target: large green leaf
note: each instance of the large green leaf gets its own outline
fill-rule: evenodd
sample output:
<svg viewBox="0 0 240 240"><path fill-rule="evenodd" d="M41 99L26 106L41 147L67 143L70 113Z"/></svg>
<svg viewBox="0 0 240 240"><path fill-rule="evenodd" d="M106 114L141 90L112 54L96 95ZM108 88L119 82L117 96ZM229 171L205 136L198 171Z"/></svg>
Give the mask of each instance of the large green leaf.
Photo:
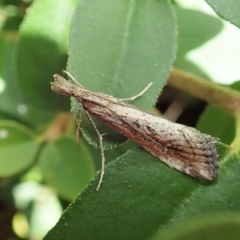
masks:
<svg viewBox="0 0 240 240"><path fill-rule="evenodd" d="M143 150L137 149L129 151L116 160L107 165L104 181L102 186L98 192L95 191L96 186L99 179L99 174L95 179L84 191L66 210L62 217L57 224L46 236L44 240L77 239L106 239L145 239L154 233L159 227L163 228L170 225L174 221L179 223L182 219L204 213L208 213L226 210L231 210L240 211L238 199L240 195L239 187L240 181L239 175L240 167L238 154L226 155L229 151L223 145L219 145L219 151L221 155L222 162L219 176L217 180L211 182L195 179L170 168ZM231 181L235 183L228 186Z"/></svg>
<svg viewBox="0 0 240 240"><path fill-rule="evenodd" d="M75 78L88 90L97 91L107 93L119 98L126 98L135 95L141 91L149 82L153 82L153 86L140 98L134 101L134 105L142 108L148 110L153 106L160 92L165 84L175 57L176 47L176 25L173 12L171 6L168 1L124 0L115 0L117 1L105 0L102 1L94 0L88 1L80 1L73 18L70 36L70 45L68 69ZM108 129L98 125L98 129L105 133L105 139L112 147L114 143L123 141L122 137L117 136L116 133L113 138ZM92 126L83 125L83 132L90 143L93 135L91 132ZM74 104L74 113L78 117L77 109ZM89 124L85 122L82 124Z"/></svg>

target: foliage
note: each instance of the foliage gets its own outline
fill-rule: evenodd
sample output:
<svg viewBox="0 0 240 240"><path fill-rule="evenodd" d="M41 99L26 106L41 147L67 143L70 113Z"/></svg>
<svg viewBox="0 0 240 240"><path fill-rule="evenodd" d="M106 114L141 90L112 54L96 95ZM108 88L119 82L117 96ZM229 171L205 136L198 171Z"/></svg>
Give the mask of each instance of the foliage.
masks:
<svg viewBox="0 0 240 240"><path fill-rule="evenodd" d="M139 92L151 81L154 85L143 96L132 103L140 108L150 112L167 81L173 66L201 77L209 76L204 70L186 58L188 52L204 44L222 31L224 25L220 19L194 10L185 9L167 0L138 1L126 0L98 0L80 1L75 0L59 1L55 0L21 1L5 1L1 0L0 66L0 166L1 200L4 204L16 207L17 213L13 220L15 233L23 238L35 239L41 237L46 233L44 240L77 239L184 239L190 238L225 239L224 231L230 239L239 239L240 198L239 127L239 83L232 84L227 92L215 84L211 85L220 99L225 94L231 107L226 109L226 102L214 101L214 96L208 95L208 87L197 95L217 106L208 106L201 116L197 127L204 132L221 139L218 148L220 159L220 171L217 180L210 182L192 178L170 168L118 134L110 132L104 135L107 161L103 185L97 193L96 188L99 179L100 151L92 145L96 145L96 136L87 121L83 121L81 131L85 137L80 139L80 149L75 138L75 120L73 115L77 118L76 103L51 91L50 86L53 74L60 73L65 68L87 89L98 92L103 92L119 98L127 98ZM236 11L240 7L238 0L224 1L208 1L218 14L239 27L240 18ZM188 93L188 88L195 80L194 75L180 88ZM98 123L98 128L104 133L110 131ZM61 207L66 208L56 224L61 211ZM28 227L18 229L24 221ZM41 211L36 211L42 202ZM200 81L201 90L205 85Z"/></svg>

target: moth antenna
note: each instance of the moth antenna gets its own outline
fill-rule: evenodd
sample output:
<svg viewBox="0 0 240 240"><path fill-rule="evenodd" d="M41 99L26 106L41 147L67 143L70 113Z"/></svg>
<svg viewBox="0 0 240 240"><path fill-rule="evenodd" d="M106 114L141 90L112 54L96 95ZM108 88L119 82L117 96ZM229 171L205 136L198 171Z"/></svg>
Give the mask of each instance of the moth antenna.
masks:
<svg viewBox="0 0 240 240"><path fill-rule="evenodd" d="M63 69L63 73L64 73L76 84L82 88L84 87L71 75L68 71L64 70Z"/></svg>
<svg viewBox="0 0 240 240"><path fill-rule="evenodd" d="M141 92L129 98L121 98L121 100L126 101L132 101L142 96L142 94L143 96L145 92L149 90L148 89L153 85L153 82L150 82Z"/></svg>

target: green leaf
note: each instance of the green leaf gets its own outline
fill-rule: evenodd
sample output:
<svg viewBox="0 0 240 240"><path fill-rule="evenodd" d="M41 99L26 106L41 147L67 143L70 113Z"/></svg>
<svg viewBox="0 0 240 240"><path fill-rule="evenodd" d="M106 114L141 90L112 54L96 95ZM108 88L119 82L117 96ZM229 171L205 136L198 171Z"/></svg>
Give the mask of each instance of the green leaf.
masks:
<svg viewBox="0 0 240 240"><path fill-rule="evenodd" d="M179 214L183 214L192 216L204 212L220 211L223 209L240 211L238 200L240 179L237 174L240 170L240 165L236 154L226 157L222 153L220 158L224 159L218 179L214 181L206 181L193 178L170 168L144 151L139 149L128 151L128 152L106 166L104 181L100 189L97 193L95 189L99 179L99 174L74 202L70 205L54 228L46 235L45 240L78 239L103 239L107 240L114 239L145 239L151 235L161 226L161 228L171 224L174 219L178 217L181 222ZM226 151L223 146L219 146L219 151ZM228 187L231 181L236 182ZM193 206L189 209L186 205Z"/></svg>
<svg viewBox="0 0 240 240"><path fill-rule="evenodd" d="M16 39L14 38L6 39L8 38L0 38L0 63L1 61L0 70L0 120L11 120L18 121L32 127L39 128L53 117L54 114L49 112L39 110L28 102L24 97L20 90L17 82L16 77L13 73L12 64L13 66L13 53L15 49L16 45Z"/></svg>
<svg viewBox="0 0 240 240"><path fill-rule="evenodd" d="M65 198L71 200L75 198L82 190L95 174L95 168L90 155L85 147L81 142L81 150L75 140L76 139L64 136L55 141L47 144L42 151L39 160L39 164L44 178L46 182L55 187L59 194Z"/></svg>
<svg viewBox="0 0 240 240"><path fill-rule="evenodd" d="M200 117L197 127L200 131L211 135L218 138L223 142L226 144L230 144L233 140L235 135L235 120L233 116L217 107L213 106L209 105L211 106L207 106L204 112ZM224 127L227 126L229 127Z"/></svg>
<svg viewBox="0 0 240 240"><path fill-rule="evenodd" d="M98 91L113 95L119 98L131 97L141 91L149 82L153 82L154 86L141 98L134 102L136 105L145 109L150 109L155 102L160 90L165 84L175 56L176 46L176 25L172 9L168 1L158 1L156 0L149 2L142 0L138 1L122 0L118 0L114 1L106 0L100 2L96 0L80 1L73 18L70 36L69 69L73 76L87 89L94 91Z"/></svg>
<svg viewBox="0 0 240 240"><path fill-rule="evenodd" d="M67 103L65 99L51 91L50 84L53 74L60 71L65 68L66 62L67 44L71 15L75 6L76 0L63 1L53 0L40 0L34 2L29 9L26 17L21 27L20 38L16 52L17 57L16 62L16 67L21 89L26 97L30 100L32 104L48 110L59 109L67 109Z"/></svg>
<svg viewBox="0 0 240 240"><path fill-rule="evenodd" d="M141 97L134 101L134 105L146 110L149 110L154 104L159 94L166 82L175 57L176 47L176 25L174 15L171 6L168 1L145 1L115 0L117 1L105 0L102 1L94 0L88 1L80 1L73 18L70 36L70 46L68 68L70 73L88 90L110 94L118 98L126 98L137 94L141 91L152 81L154 85ZM107 141L112 148L114 143L119 143L124 140L117 135L112 136L108 129L100 131L105 134L105 144ZM96 141L92 140L92 133L88 133L92 127L85 125L82 130L89 142L96 145ZM78 117L77 109L73 103L75 115ZM102 130L102 125L97 125L98 129ZM88 124L86 121L82 124Z"/></svg>
<svg viewBox="0 0 240 240"><path fill-rule="evenodd" d="M208 214L185 221L177 225L177 226L166 231L164 235L158 234L150 240L184 240L188 239L201 240L203 239L208 240L217 240L236 239L240 239L240 216L239 214L228 212L230 213L214 214L208 215Z"/></svg>
<svg viewBox="0 0 240 240"><path fill-rule="evenodd" d="M137 149L133 151L129 151L121 157L106 166L104 180L102 186L98 192L95 191L99 178L99 174L95 179L88 187L71 205L65 212L58 223L46 236L44 240L61 239L89 239L93 240L96 239L100 240L121 239L144 239L159 226L159 219L167 217L172 207L167 203L171 196L167 197L168 192L174 190L180 193L176 200L183 198L186 193L187 189L192 189L195 185L194 180L187 178L184 179L187 186L182 189L178 182L179 172L172 170L153 157L142 150ZM167 175L172 172L172 179ZM67 223L67 227L63 226Z"/></svg>
<svg viewBox="0 0 240 240"><path fill-rule="evenodd" d="M240 27L240 15L239 17L240 1L238 0L231 0L227 1L221 0L206 0L207 3L222 17L232 23L239 27Z"/></svg>
<svg viewBox="0 0 240 240"><path fill-rule="evenodd" d="M7 177L13 175L22 171L28 167L33 162L37 152L39 145L34 139L34 134L28 129L22 125L15 122L7 121L0 121L0 177Z"/></svg>
<svg viewBox="0 0 240 240"><path fill-rule="evenodd" d="M16 84L14 77L12 73L12 64L8 64L13 62L12 59L13 50L16 46L16 41L12 39L0 38L0 63L1 61L0 70L1 75L0 80L0 107L1 111L6 112L9 114L14 115L19 118L21 115L18 110L19 106L24 105L23 103L23 99L20 92L17 87Z"/></svg>
<svg viewBox="0 0 240 240"><path fill-rule="evenodd" d="M201 46L221 32L223 28L223 24L218 18L200 11L196 10L189 9L185 9L175 5L174 9L176 13L178 23L179 31L179 45L178 54L180 53L182 55L187 52L191 50ZM209 25L208 29L205 25ZM190 18L193 21L189 21ZM197 24L198 28L195 28Z"/></svg>
<svg viewBox="0 0 240 240"><path fill-rule="evenodd" d="M175 5L175 9L178 23L179 32L178 39L178 47L177 56L176 60L174 64L177 67L193 73L198 74L205 77L207 76L203 69L201 69L191 61L187 58L187 53L194 49L195 49L203 45L208 41L213 38L220 33L223 28L223 23L216 17L207 14L200 11L189 9L185 9ZM211 56L210 53L206 61L211 61ZM188 20L191 19L191 21Z"/></svg>

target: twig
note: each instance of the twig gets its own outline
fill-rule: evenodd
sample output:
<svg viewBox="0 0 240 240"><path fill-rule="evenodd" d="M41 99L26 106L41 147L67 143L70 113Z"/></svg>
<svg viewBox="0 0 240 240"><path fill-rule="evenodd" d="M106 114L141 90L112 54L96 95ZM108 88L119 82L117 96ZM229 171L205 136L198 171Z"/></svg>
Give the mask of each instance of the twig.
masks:
<svg viewBox="0 0 240 240"><path fill-rule="evenodd" d="M215 84L205 79L178 69L174 68L171 73L168 84L171 86L181 90L199 98L217 106L224 110L229 112L235 116L239 118L240 116L240 93L233 89Z"/></svg>

